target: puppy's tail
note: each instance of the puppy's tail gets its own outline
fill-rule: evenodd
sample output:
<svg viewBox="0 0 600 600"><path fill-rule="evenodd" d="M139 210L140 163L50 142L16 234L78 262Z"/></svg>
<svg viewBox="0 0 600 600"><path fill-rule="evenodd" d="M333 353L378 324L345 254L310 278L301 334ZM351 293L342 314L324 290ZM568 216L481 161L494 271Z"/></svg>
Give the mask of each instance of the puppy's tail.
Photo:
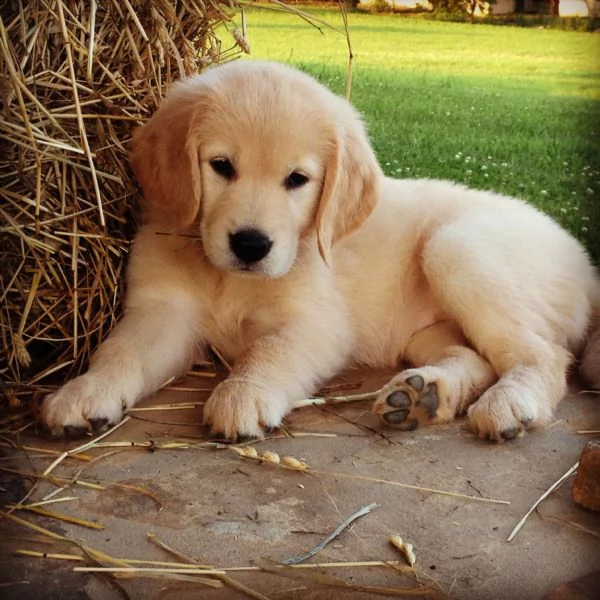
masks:
<svg viewBox="0 0 600 600"><path fill-rule="evenodd" d="M595 287L592 293L592 310L590 328L590 335L581 358L580 368L580 372L584 380L592 386L595 390L600 390L600 282Z"/></svg>

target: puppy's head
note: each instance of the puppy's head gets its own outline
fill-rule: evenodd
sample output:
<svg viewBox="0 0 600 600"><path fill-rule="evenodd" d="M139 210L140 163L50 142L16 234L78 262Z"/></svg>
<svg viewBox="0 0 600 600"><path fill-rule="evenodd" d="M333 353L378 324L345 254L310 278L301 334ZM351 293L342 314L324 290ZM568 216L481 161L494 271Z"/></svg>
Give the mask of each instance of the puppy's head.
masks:
<svg viewBox="0 0 600 600"><path fill-rule="evenodd" d="M134 136L131 163L144 191L143 210L147 221L176 231L199 226L206 256L217 268L274 277L284 275L294 264L300 244L317 239L321 255L327 262L333 243L357 228L374 208L381 173L358 114L346 101L336 96L307 75L286 66L259 62L237 62L221 66L177 84L159 110Z"/></svg>

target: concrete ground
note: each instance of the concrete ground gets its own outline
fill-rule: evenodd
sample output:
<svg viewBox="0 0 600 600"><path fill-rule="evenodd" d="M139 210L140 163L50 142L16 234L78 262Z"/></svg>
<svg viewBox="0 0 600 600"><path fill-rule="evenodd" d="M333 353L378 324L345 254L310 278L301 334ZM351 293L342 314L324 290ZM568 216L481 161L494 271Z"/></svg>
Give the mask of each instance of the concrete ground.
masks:
<svg viewBox="0 0 600 600"><path fill-rule="evenodd" d="M98 459L90 464L67 458L51 474L97 482L105 489L90 489L75 485L59 494L77 499L49 505L45 508L102 524L104 529L94 530L21 511L12 513L117 558L183 562L148 540L148 533L200 563L223 567L261 565L273 570L278 562L310 550L357 509L375 502L378 506L306 562L401 561L402 557L387 541L395 532L414 545L417 562L414 570L381 565L289 570L282 575L257 571L229 573L232 578L266 597L280 600L343 598L409 597L401 589L418 590L421 597L464 599L540 599L559 584L600 569L600 516L575 505L570 496L572 477L534 512L510 544L505 538L540 495L578 460L581 450L590 437L577 431L600 429L600 397L574 393L560 405L554 425L499 446L473 438L464 421L407 432L384 430L368 411L369 402L299 409L287 421L288 437L280 431L254 446L260 452L268 450L302 459L311 467L305 473L237 456L231 449L202 446L208 438L200 423L200 409L139 412L103 442L127 442L126 447L102 447L85 452ZM65 600L129 598L137 600L238 599L253 597L228 585L215 589L196 582L159 578L120 578L116 587L105 577L73 571L74 566L93 565L89 560L76 563L49 558L15 556L15 550L35 550L48 553L81 554L74 545L51 542L48 537L4 518L0 523L0 597L6 600L55 599ZM17 468L19 475L0 470L0 502L4 505L21 499L29 487L22 473L43 471L53 460L33 450L5 454L0 466ZM343 394L377 389L387 375L354 371L340 379ZM143 403L142 407L202 400L209 393L165 390ZM22 444L58 450L76 447L82 442L57 442L28 433L19 439ZM501 504L401 487L389 481L511 503ZM209 389L215 380L194 377L176 386ZM29 500L39 500L57 487L41 480ZM161 444L181 440L189 447L163 450ZM131 442L153 443L154 451L132 447Z"/></svg>

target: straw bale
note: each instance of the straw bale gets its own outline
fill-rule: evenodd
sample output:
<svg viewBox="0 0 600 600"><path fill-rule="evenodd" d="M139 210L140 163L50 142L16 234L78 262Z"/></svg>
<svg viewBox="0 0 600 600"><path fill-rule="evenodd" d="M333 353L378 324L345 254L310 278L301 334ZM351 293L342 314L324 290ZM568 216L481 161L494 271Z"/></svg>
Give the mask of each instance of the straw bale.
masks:
<svg viewBox="0 0 600 600"><path fill-rule="evenodd" d="M0 379L6 398L76 375L84 368L91 353L120 316L121 282L133 229L131 209L138 193L127 164L127 145L132 130L152 113L173 81L198 71L212 63L236 57L242 35L233 25L234 5L207 0L34 0L4 5L0 27L0 253ZM231 34L231 46L223 49L214 29L224 26Z"/></svg>

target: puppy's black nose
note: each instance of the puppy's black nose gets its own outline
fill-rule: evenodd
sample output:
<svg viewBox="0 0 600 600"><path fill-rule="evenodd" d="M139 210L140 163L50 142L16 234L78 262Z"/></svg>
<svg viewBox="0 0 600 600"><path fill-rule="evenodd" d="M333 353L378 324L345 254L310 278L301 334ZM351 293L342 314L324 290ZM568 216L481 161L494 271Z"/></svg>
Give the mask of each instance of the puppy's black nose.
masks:
<svg viewBox="0 0 600 600"><path fill-rule="evenodd" d="M264 233L256 229L243 229L229 235L229 244L232 251L239 259L249 264L257 262L264 258L269 252L273 243Z"/></svg>

